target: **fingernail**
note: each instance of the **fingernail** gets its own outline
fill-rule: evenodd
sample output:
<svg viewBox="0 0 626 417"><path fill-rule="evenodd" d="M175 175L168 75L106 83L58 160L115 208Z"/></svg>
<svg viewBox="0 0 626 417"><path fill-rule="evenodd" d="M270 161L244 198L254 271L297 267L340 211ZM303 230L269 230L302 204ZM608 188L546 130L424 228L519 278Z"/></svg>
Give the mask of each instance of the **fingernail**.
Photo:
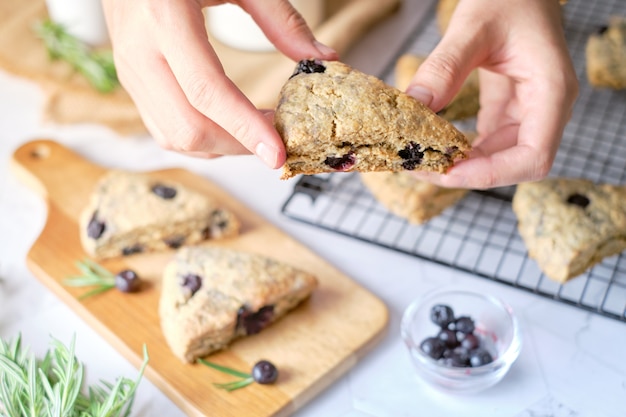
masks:
<svg viewBox="0 0 626 417"><path fill-rule="evenodd" d="M255 153L265 164L271 168L276 168L277 160L277 151L265 143L261 142L256 145L255 149Z"/></svg>
<svg viewBox="0 0 626 417"><path fill-rule="evenodd" d="M407 89L406 93L419 101L425 105L429 107L433 100L433 96L432 92L428 89L419 85L412 85Z"/></svg>
<svg viewBox="0 0 626 417"><path fill-rule="evenodd" d="M332 48L316 40L315 39L314 44L314 45L321 55L325 57L336 56L337 52Z"/></svg>

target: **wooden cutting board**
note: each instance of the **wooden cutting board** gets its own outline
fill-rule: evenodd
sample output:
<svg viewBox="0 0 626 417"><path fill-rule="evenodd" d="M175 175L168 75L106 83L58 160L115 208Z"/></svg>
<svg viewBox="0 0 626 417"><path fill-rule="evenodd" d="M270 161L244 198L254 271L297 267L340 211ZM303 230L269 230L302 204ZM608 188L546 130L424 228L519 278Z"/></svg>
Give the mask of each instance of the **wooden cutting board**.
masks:
<svg viewBox="0 0 626 417"><path fill-rule="evenodd" d="M36 140L19 147L13 155L12 164L15 173L46 200L48 211L46 224L27 256L27 263L33 274L137 367L142 363L142 345L146 345L151 359L145 375L190 416L228 417L233 416L284 416L292 413L328 386L357 362L382 336L388 320L387 308L379 299L315 254L206 179L182 169L168 169L148 173L158 178L173 180L213 196L242 220L242 232L239 237L211 244L216 244L264 254L289 263L316 274L321 284L311 298L288 315L256 335L240 339L228 349L209 356L212 361L247 372L258 359L268 359L276 364L281 374L275 385L264 386L256 384L230 393L213 387L212 382L228 382L234 378L201 365L183 363L172 355L161 333L157 309L160 292L161 269L174 253L142 254L101 263L112 272L131 267L150 283L147 289L135 294L125 294L114 290L80 301L76 298L86 289L65 287L61 281L77 272L75 262L87 257L80 244L77 218L96 182L108 170L90 162L54 141Z"/></svg>

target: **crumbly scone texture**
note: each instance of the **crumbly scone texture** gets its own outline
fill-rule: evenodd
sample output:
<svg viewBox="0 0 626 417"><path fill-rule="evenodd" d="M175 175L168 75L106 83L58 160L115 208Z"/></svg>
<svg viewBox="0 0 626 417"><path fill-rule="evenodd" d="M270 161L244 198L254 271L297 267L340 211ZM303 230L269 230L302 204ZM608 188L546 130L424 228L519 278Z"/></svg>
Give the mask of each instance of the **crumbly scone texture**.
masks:
<svg viewBox="0 0 626 417"><path fill-rule="evenodd" d="M476 116L479 110L479 79L477 70L473 70L466 79L462 85L459 91L446 107L445 107L436 114L449 121L460 120ZM394 74L396 87L403 91L407 88L411 80L419 67L427 57L408 53L400 56L396 62Z"/></svg>
<svg viewBox="0 0 626 417"><path fill-rule="evenodd" d="M238 235L240 222L232 212L218 205L217 201L212 197L196 191L175 182L156 179L146 174L116 170L108 172L96 185L86 206L81 213L79 222L81 242L85 251L97 259L102 259L144 252L161 251L199 242L208 239L217 239Z"/></svg>
<svg viewBox="0 0 626 417"><path fill-rule="evenodd" d="M457 202L466 195L469 190L440 187L417 179L407 172L369 172L360 174L363 183L380 203L392 213L405 219L412 224L423 224Z"/></svg>
<svg viewBox="0 0 626 417"><path fill-rule="evenodd" d="M397 89L387 85L377 78L363 73L340 62L318 61L323 72L295 73L285 84L281 90L275 114L275 126L285 144L287 155L281 178L286 179L299 174L311 174L340 171L390 171L419 170L445 173L453 164L455 160L466 158L471 147L464 136L449 122L441 118L421 103Z"/></svg>
<svg viewBox="0 0 626 417"><path fill-rule="evenodd" d="M608 26L589 36L586 46L586 63L587 75L589 83L596 87L603 87L615 89L622 89L626 88L626 17L613 16L609 21Z"/></svg>
<svg viewBox="0 0 626 417"><path fill-rule="evenodd" d="M607 257L622 252L626 247L626 187L607 184L597 184L586 179L564 178L550 178L537 182L521 183L517 187L513 200L513 208L518 220L518 230L527 247L529 256L537 261L538 265L545 275L552 279L562 283L581 274Z"/></svg>
<svg viewBox="0 0 626 417"><path fill-rule="evenodd" d="M161 327L166 340L173 353L184 362L192 362L215 351L225 348L236 338L257 333L293 309L310 295L318 285L317 278L312 274L271 258L256 254L212 246L197 246L180 248L164 270L159 308Z"/></svg>

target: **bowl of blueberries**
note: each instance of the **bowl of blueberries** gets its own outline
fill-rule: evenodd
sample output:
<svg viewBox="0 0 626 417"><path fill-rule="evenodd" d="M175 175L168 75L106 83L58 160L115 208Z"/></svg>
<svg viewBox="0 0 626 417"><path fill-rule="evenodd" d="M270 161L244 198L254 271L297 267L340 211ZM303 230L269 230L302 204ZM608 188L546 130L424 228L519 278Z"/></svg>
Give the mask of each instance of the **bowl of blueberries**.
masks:
<svg viewBox="0 0 626 417"><path fill-rule="evenodd" d="M405 311L402 319L401 328L402 337L408 349L419 376L431 385L444 391L452 393L474 393L491 387L503 378L519 355L521 348L521 336L519 326L511 308L496 297L471 291L451 289L431 291L410 304Z"/></svg>

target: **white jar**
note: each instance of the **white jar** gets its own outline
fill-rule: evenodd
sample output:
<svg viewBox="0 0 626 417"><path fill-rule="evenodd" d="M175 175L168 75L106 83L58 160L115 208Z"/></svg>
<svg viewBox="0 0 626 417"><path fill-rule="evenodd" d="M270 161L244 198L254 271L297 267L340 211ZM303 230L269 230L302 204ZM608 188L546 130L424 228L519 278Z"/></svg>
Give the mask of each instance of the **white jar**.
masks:
<svg viewBox="0 0 626 417"><path fill-rule="evenodd" d="M54 22L63 25L69 33L84 42L92 46L100 46L108 43L109 39L106 24L102 7L101 0L46 0L46 5L50 19Z"/></svg>
<svg viewBox="0 0 626 417"><path fill-rule="evenodd" d="M266 37L251 16L238 6L230 3L208 7L204 10L208 29L213 37L224 44L234 48L249 51L272 51L276 49ZM295 9L300 13L312 29L318 26L324 18L324 0L290 0Z"/></svg>

